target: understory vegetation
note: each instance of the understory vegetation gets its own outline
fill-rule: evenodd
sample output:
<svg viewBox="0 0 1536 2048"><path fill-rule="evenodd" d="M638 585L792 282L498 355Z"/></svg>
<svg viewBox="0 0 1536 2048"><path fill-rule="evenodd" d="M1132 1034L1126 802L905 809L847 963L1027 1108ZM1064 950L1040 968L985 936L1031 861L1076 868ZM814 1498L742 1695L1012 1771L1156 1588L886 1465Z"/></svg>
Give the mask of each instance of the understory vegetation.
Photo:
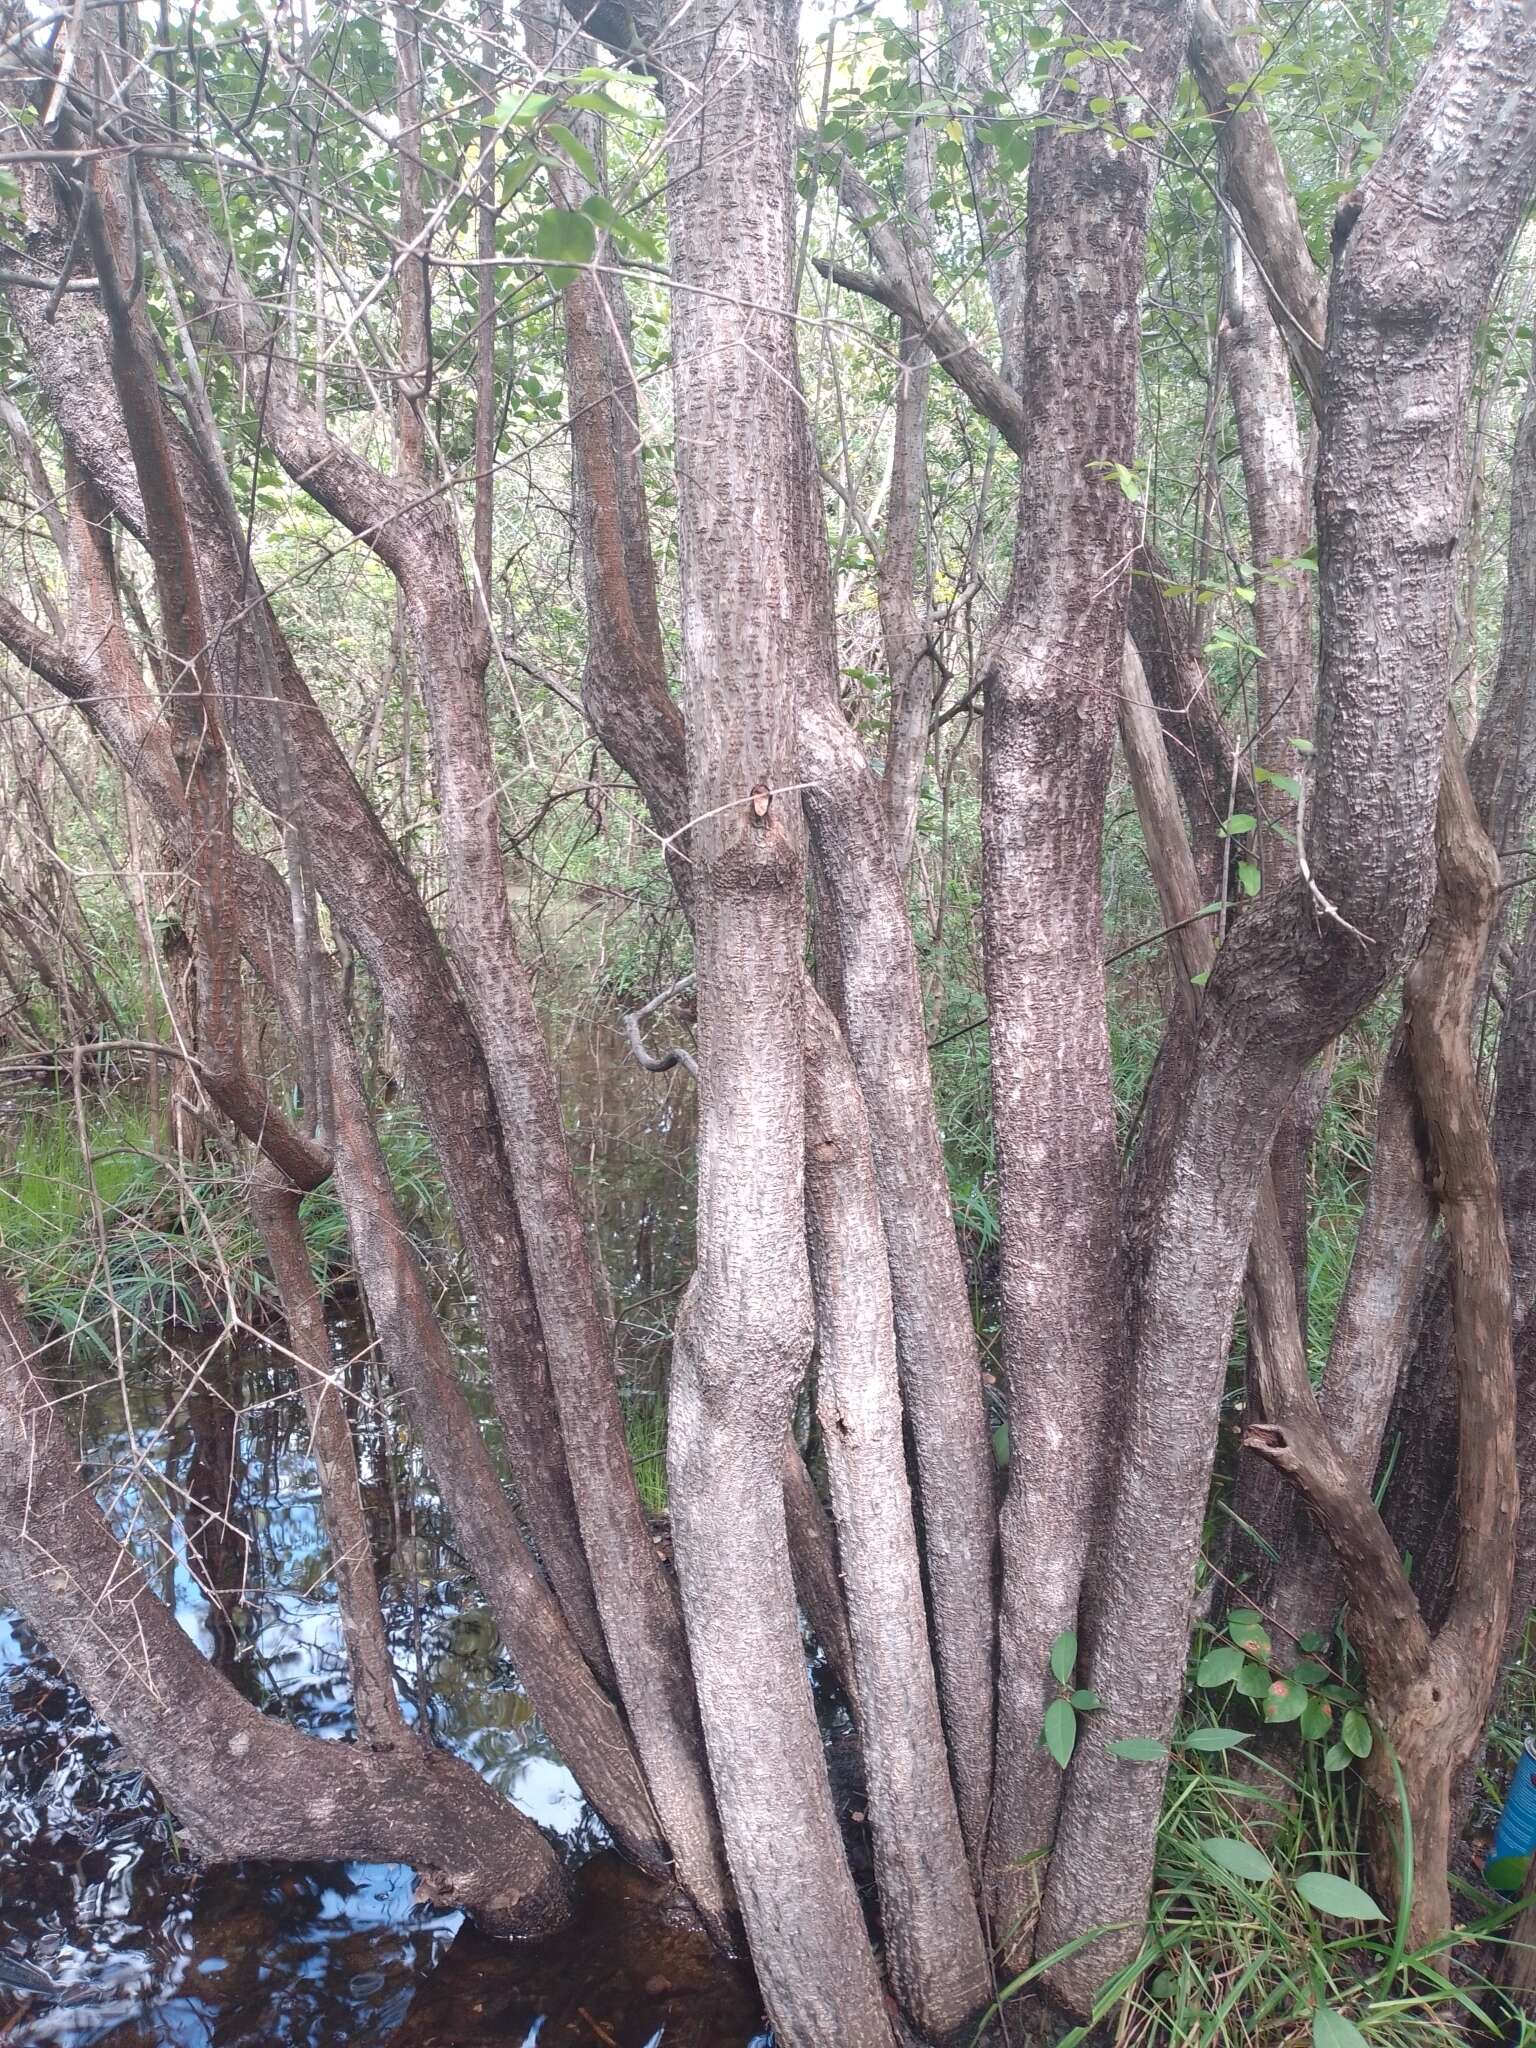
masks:
<svg viewBox="0 0 1536 2048"><path fill-rule="evenodd" d="M1536 1838L1489 1860L1494 1826L1536 1720L1536 404L1536 24L1523 0L914 0L803 13L789 0L324 0L0 5L0 1593L154 1786L175 1851L208 1864L406 1864L428 1903L514 1942L560 1927L597 1836L752 1971L776 2047L1379 2047L1536 2037ZM252 1688L227 1542L241 1432L284 1399L306 1433L305 1598L325 1608L343 1704L322 1728ZM563 1843L435 1718L415 1563L418 1514L585 1820ZM199 1492L156 1455L187 1431Z"/></svg>

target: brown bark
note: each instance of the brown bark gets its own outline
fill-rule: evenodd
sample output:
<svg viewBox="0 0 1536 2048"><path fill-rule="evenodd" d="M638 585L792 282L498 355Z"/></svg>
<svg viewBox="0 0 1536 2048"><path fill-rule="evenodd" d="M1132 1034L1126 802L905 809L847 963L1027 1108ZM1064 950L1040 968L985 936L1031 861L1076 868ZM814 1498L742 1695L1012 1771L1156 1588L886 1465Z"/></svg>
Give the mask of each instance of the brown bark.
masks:
<svg viewBox="0 0 1536 2048"><path fill-rule="evenodd" d="M1273 318L1316 416L1321 414L1326 288L1306 241L1296 202L1253 82L1254 41L1233 35L1214 0L1195 0L1189 58L1203 98L1220 131L1226 197L1237 217L1245 247L1269 298Z"/></svg>
<svg viewBox="0 0 1536 2048"><path fill-rule="evenodd" d="M459 1535L494 1609L510 1656L555 1745L628 1854L659 1873L668 1868L667 1852L623 1721L585 1663L544 1580L531 1560L455 1371L454 1361L399 1209L358 1075L355 1054L333 994L325 992L334 1111L336 1183L386 1369L402 1393ZM196 839L168 741L117 623L94 640L102 665L99 671L0 607L0 633L25 647L35 670L82 705L144 790L176 856L186 858ZM252 856L240 855L235 870L243 944L294 1028L298 1027L298 981L285 888L272 871ZM86 586L104 628L111 618L110 594L97 575Z"/></svg>
<svg viewBox="0 0 1536 2048"><path fill-rule="evenodd" d="M1125 1367L1118 1158L1102 961L1101 832L1115 736L1133 525L1131 502L1106 465L1135 466L1139 297L1153 168L1142 151L1113 146L1132 97L1155 117L1169 104L1184 51L1188 14L1180 4L1112 4L1091 10L1085 39L1126 43L1128 59L1087 58L1073 76L1084 94L1107 97L1119 111L1102 126L1041 128L1030 168L1022 365L1024 475L1012 583L984 662L983 906L994 1120L1001 1178L1003 1345L1011 1450L1001 1528L997 1758L987 1856L988 1913L1010 1959L1027 1953L1041 1870L1053 1833L1063 1773L1038 1740L1052 1689L1048 1658L1054 1638L1077 1625L1080 1592L1112 1438L1111 1397Z"/></svg>
<svg viewBox="0 0 1536 2048"><path fill-rule="evenodd" d="M1445 1230L1449 1256L1460 1423L1458 1458L1458 1587L1443 1625L1431 1638L1385 1525L1370 1499L1367 1472L1346 1462L1328 1442L1306 1380L1304 1358L1289 1361L1287 1388L1273 1393L1280 1426L1256 1426L1244 1441L1290 1476L1314 1509L1338 1555L1349 1599L1351 1637L1362 1658L1368 1704L1402 1773L1412 1834L1412 1895L1408 1938L1416 1945L1443 1938L1452 1927L1448 1871L1452 1783L1482 1737L1508 1627L1518 1519L1511 1275L1494 1154L1479 1089L1471 1028L1484 948L1497 906L1498 858L1480 826L1454 739L1447 739L1437 826L1439 885L1427 942L1405 979L1405 1037L1426 1136L1430 1186ZM1390 1759L1378 1745L1367 1764L1380 1843L1374 1860L1377 1885L1389 1900L1399 1893L1398 1793Z"/></svg>
<svg viewBox="0 0 1536 2048"><path fill-rule="evenodd" d="M486 653L448 500L424 487L422 419L429 352L424 291L413 286L401 303L404 349L417 380L402 386L399 445L410 487L404 495L323 428L288 375L268 392L267 417L274 450L298 483L377 552L399 582L411 652L429 717L448 890L445 905L450 948L485 1060L523 1224L525 1250L582 1538L606 1643L682 1882L723 1938L729 1901L692 1698L681 1620L649 1535L631 1468L583 1216L567 1152L554 1076L510 913L501 861L498 786L484 685ZM227 278L218 297L205 283L215 261L206 228L183 195L157 185L161 230L229 347L238 354L263 338L259 314L241 285ZM402 221L409 241L423 232Z"/></svg>
<svg viewBox="0 0 1536 2048"><path fill-rule="evenodd" d="M799 764L818 862L825 934L837 944L848 1043L865 1101L888 1253L903 1392L914 1440L940 1689L962 1826L972 1857L979 1857L990 1787L992 1647L993 1464L982 1411L979 1367L927 1066L926 1039L911 931L877 786L836 704L826 557L810 447L799 427L795 431L797 556L808 590L795 611L801 675L817 680L799 715ZM683 723L667 691L630 392L626 315L621 291L584 273L566 289L566 331L590 629L584 699L604 741L645 794L657 831L678 843L687 812L682 770ZM692 901L692 860L673 860L673 873L686 907Z"/></svg>
<svg viewBox="0 0 1536 2048"><path fill-rule="evenodd" d="M1050 1973L1058 1996L1084 2009L1106 1970L1135 1952L1146 1900L1164 1769L1115 1759L1109 1745L1130 1734L1168 1739L1178 1709L1196 1557L1215 1444L1217 1402L1264 1157L1303 1066L1381 987L1416 939L1428 907L1432 811L1447 690L1464 411L1475 325L1536 176L1536 46L1518 9L1455 8L1391 143L1368 178L1332 284L1318 506L1323 616L1316 792L1305 822L1307 877L1245 913L1229 934L1203 999L1193 1076L1154 1173L1156 1226L1137 1295L1135 1364L1116 1497L1105 1531L1093 1609L1090 1680L1105 1702L1074 1757L1038 1943L1044 1953L1105 1922L1129 1930L1092 1944ZM1416 480L1411 508L1401 503L1400 480Z"/></svg>
<svg viewBox="0 0 1536 2048"><path fill-rule="evenodd" d="M214 1860L364 1859L412 1862L435 1900L470 1911L493 1933L528 1936L544 1933L568 1910L567 1882L557 1856L536 1829L459 1760L408 1743L386 1750L318 1741L260 1713L205 1661L155 1593L145 1570L121 1547L73 1465L65 1428L31 1362L37 1350L9 1288L0 1284L0 1521L7 1592L88 1696L103 1705L118 1741L162 1791L193 1850Z"/></svg>
<svg viewBox="0 0 1536 2048"><path fill-rule="evenodd" d="M797 1599L834 1679L856 1717L857 1695L853 1674L853 1656L833 1525L792 1430L786 1437L784 1457L784 1486L787 1535Z"/></svg>
<svg viewBox="0 0 1536 2048"><path fill-rule="evenodd" d="M278 816L286 815L289 765L294 766L316 880L348 942L364 957L379 988L438 1157L482 1305L493 1389L538 1553L589 1661L602 1670L606 1656L569 1488L545 1358L485 1060L426 908L317 709L195 451L166 423L194 538L206 609L220 624L213 641L215 677L227 728L263 800ZM42 293L18 289L9 293L9 306L69 449L121 524L142 538L146 521L120 412L112 403L101 316L82 300L68 296L52 325L42 319ZM28 187L32 251L42 269L61 264L69 238L53 218L46 188ZM95 702L98 716L111 718L117 679ZM211 271L220 294L227 269Z"/></svg>

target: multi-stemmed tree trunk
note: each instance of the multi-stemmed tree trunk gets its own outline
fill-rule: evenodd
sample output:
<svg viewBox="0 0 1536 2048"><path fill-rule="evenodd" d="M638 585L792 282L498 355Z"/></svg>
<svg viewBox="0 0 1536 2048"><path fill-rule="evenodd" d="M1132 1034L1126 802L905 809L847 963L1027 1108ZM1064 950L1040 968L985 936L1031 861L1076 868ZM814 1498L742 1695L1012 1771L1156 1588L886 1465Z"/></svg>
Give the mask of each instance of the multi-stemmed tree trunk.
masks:
<svg viewBox="0 0 1536 2048"><path fill-rule="evenodd" d="M649 808L693 941L699 1015L698 1268L678 1319L670 1380L674 1586L644 1524L625 1445L597 1282L502 857L500 774L489 708L494 576L496 9L477 14L473 540L441 463L432 310L452 195L426 146L432 61L418 10L392 14L397 91L392 472L373 465L338 426L203 208L144 94L134 55L94 27L62 58L15 18L4 92L25 177L25 245L4 256L12 321L68 462L58 502L26 425L9 426L66 578L44 605L0 599L0 643L76 706L152 812L195 908L200 1033L188 1063L209 1102L261 1156L251 1201L285 1305L335 1551L361 1737L333 1766L202 1666L138 1570L126 1564L72 1467L15 1303L0 1300L0 1532L11 1591L213 1854L392 1854L508 1932L542 1926L566 1896L555 1858L526 1823L400 1725L376 1595L365 1569L351 1445L297 1224L299 1191L333 1174L386 1369L555 1745L628 1855L681 1883L724 1942L740 1919L785 2048L963 2039L986 2003L990 1950L1010 1966L1057 1954L1050 1989L1079 2013L1140 1949L1165 1766L1125 1754L1176 1727L1219 1404L1239 1287L1248 1278L1250 1421L1245 1440L1315 1511L1338 1566L1374 1712L1404 1771L1415 1842L1414 1932L1446 1933L1451 1788L1482 1727L1508 1619L1517 1557L1514 1378L1530 1371L1530 939L1519 941L1491 1130L1477 1093L1472 1016L1500 915L1493 853L1513 851L1530 807L1529 649L1513 594L1501 670L1468 776L1445 734L1466 402L1477 326L1536 182L1536 37L1516 0L1458 0L1393 141L1345 206L1326 280L1308 251L1260 99L1251 53L1215 8L1104 0L1077 18L1045 81L1026 186L979 115L996 91L981 9L949 8L958 148L983 203L1000 372L936 288L928 136L902 138L907 218L901 230L844 147L814 153L874 270L819 259L834 282L899 316L897 440L882 590L893 744L881 776L838 699L838 627L809 402L798 370L798 20L793 0L592 17L665 118L681 705L673 697L599 93L540 159L552 199L595 224L596 258L561 281L576 522L587 613L586 714ZM985 694L982 907L1001 1179L1002 1368L1011 1437L999 1520L964 1269L951 1217L904 877L919 766L943 669L916 599L926 379L945 372L1022 461L1013 573L976 679ZM1138 311L1159 149L1186 52L1218 126L1230 329L1226 338L1263 658L1248 733L1228 732L1200 654L1200 630L1140 526ZM444 887L440 934L261 592L224 467L240 433L394 578L412 687L427 710ZM523 1526L502 1492L399 1211L319 943L315 892L378 988L442 1166L486 1332ZM1292 1106L1306 1067L1406 967L1401 1039L1379 1109L1377 1175L1319 1409L1305 1363L1303 1158L1309 1114ZM1424 1358L1451 1358L1460 1394L1455 1531L1462 1581L1442 1611L1405 1580L1368 1489L1410 1313L1443 1224L1444 1275L1420 1321ZM1169 1034L1124 1163L1116 1137L1102 915L1103 823L1118 739L1177 963ZM798 1582L852 1693L873 1833L878 1947L844 1853L799 1635ZM303 1130L249 1065L240 997L247 972L271 994L321 1113ZM1283 1513L1276 1599L1299 1627L1332 1602L1327 1558ZM1065 1768L1042 1744L1053 1648L1078 1633L1077 1680L1096 1694ZM1320 664L1298 569L1310 533L1293 377L1319 428ZM577 30L530 5L523 30L538 80L558 108ZM1225 909L1230 813L1262 815L1263 895ZM809 1381L823 1441L838 1572L790 1433ZM235 765L279 825L289 875L242 843ZM157 633L125 624L114 542L147 558ZM159 387L153 302L188 348L178 410ZM1510 589L1528 585L1528 506L1516 496ZM239 374L215 402L197 351L210 348ZM197 1737L178 1741L165 1701L198 1702Z"/></svg>

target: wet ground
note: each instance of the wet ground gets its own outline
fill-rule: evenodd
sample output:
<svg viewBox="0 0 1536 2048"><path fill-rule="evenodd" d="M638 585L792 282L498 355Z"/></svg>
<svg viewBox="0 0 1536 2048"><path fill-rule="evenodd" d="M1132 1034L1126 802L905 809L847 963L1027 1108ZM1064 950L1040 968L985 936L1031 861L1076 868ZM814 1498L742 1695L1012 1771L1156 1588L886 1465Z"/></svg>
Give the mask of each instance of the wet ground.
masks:
<svg viewBox="0 0 1536 2048"><path fill-rule="evenodd" d="M380 1392L361 1320L343 1310L334 1321L336 1356L353 1396L362 1485L399 1686L410 1712L560 1841L579 1876L577 1911L556 1937L516 1949L414 1902L412 1873L397 1865L195 1868L147 1782L19 1623L0 1606L0 1980L7 1955L43 1969L63 1995L51 2002L0 1987L0 2040L9 2048L45 2043L133 2048L447 2048L459 2042L599 2048L767 2048L751 1976L723 1961L662 1896L607 1852L603 1831L546 1743L397 1413ZM260 1343L200 1345L184 1334L116 1371L82 1366L75 1415L83 1459L123 1533L150 1564L185 1630L249 1697L317 1735L344 1739L352 1722L328 1558L300 1406L282 1360ZM580 1082L573 1148L585 1174L614 1292L620 1358L637 1427L656 1427L647 1394L691 1252L691 1200L686 1173L691 1097L621 1064L590 1030L563 1046ZM472 1308L459 1316L465 1381L480 1401Z"/></svg>
<svg viewBox="0 0 1536 2048"><path fill-rule="evenodd" d="M602 1830L543 1737L407 1445L389 1445L386 1417L364 1432L366 1488L396 1666L411 1711L563 1843L581 1872L578 1908L567 1928L540 1944L512 1948L414 1903L412 1873L398 1865L196 1868L184 1856L151 1787L16 1619L0 1610L0 1951L44 1969L66 1995L56 2004L0 1992L0 2038L8 2044L185 2044L185 2048L346 2044L577 2043L633 2048L744 2048L762 2033L751 1977L726 1965L666 1899L605 1851ZM183 1626L249 1695L314 1733L341 1739L351 1730L346 1684L300 1410L272 1365L253 1352L203 1365L222 1387L145 1426L155 1384L134 1389L139 1448L153 1468L142 1484L127 1483L126 1432L113 1426L116 1389L99 1388L82 1406L82 1431L105 1493L141 1554L156 1559Z"/></svg>

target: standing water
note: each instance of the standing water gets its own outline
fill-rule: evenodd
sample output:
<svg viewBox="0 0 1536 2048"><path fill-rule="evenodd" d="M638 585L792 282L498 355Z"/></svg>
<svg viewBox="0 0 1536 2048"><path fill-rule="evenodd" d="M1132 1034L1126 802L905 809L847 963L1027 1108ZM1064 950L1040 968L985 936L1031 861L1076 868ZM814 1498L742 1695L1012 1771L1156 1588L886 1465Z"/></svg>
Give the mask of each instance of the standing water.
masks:
<svg viewBox="0 0 1536 2048"><path fill-rule="evenodd" d="M360 1317L337 1314L335 1354L355 1396L360 1470L395 1667L406 1710L561 1842L578 1873L576 1910L564 1929L536 1944L489 1941L459 1917L418 1905L408 1869L381 1865L196 1867L150 1786L17 1618L0 1607L0 2038L11 2048L43 2043L182 2048L500 2043L632 2048L764 2048L760 2004L749 1974L721 1960L676 1904L618 1861L570 1775L552 1755L397 1412L380 1394ZM248 1697L313 1734L340 1740L351 1733L350 1697L303 1410L279 1356L258 1341L200 1346L185 1336L118 1370L82 1362L75 1401L83 1465L188 1633ZM661 1358L672 1296L686 1274L691 1232L686 1096L607 1057L607 1032L574 1044L581 1081L575 1137L609 1271L643 1487L657 1505ZM57 1998L6 1989L6 1958L46 1972ZM465 1330L465 1377L478 1400L474 1338Z"/></svg>

